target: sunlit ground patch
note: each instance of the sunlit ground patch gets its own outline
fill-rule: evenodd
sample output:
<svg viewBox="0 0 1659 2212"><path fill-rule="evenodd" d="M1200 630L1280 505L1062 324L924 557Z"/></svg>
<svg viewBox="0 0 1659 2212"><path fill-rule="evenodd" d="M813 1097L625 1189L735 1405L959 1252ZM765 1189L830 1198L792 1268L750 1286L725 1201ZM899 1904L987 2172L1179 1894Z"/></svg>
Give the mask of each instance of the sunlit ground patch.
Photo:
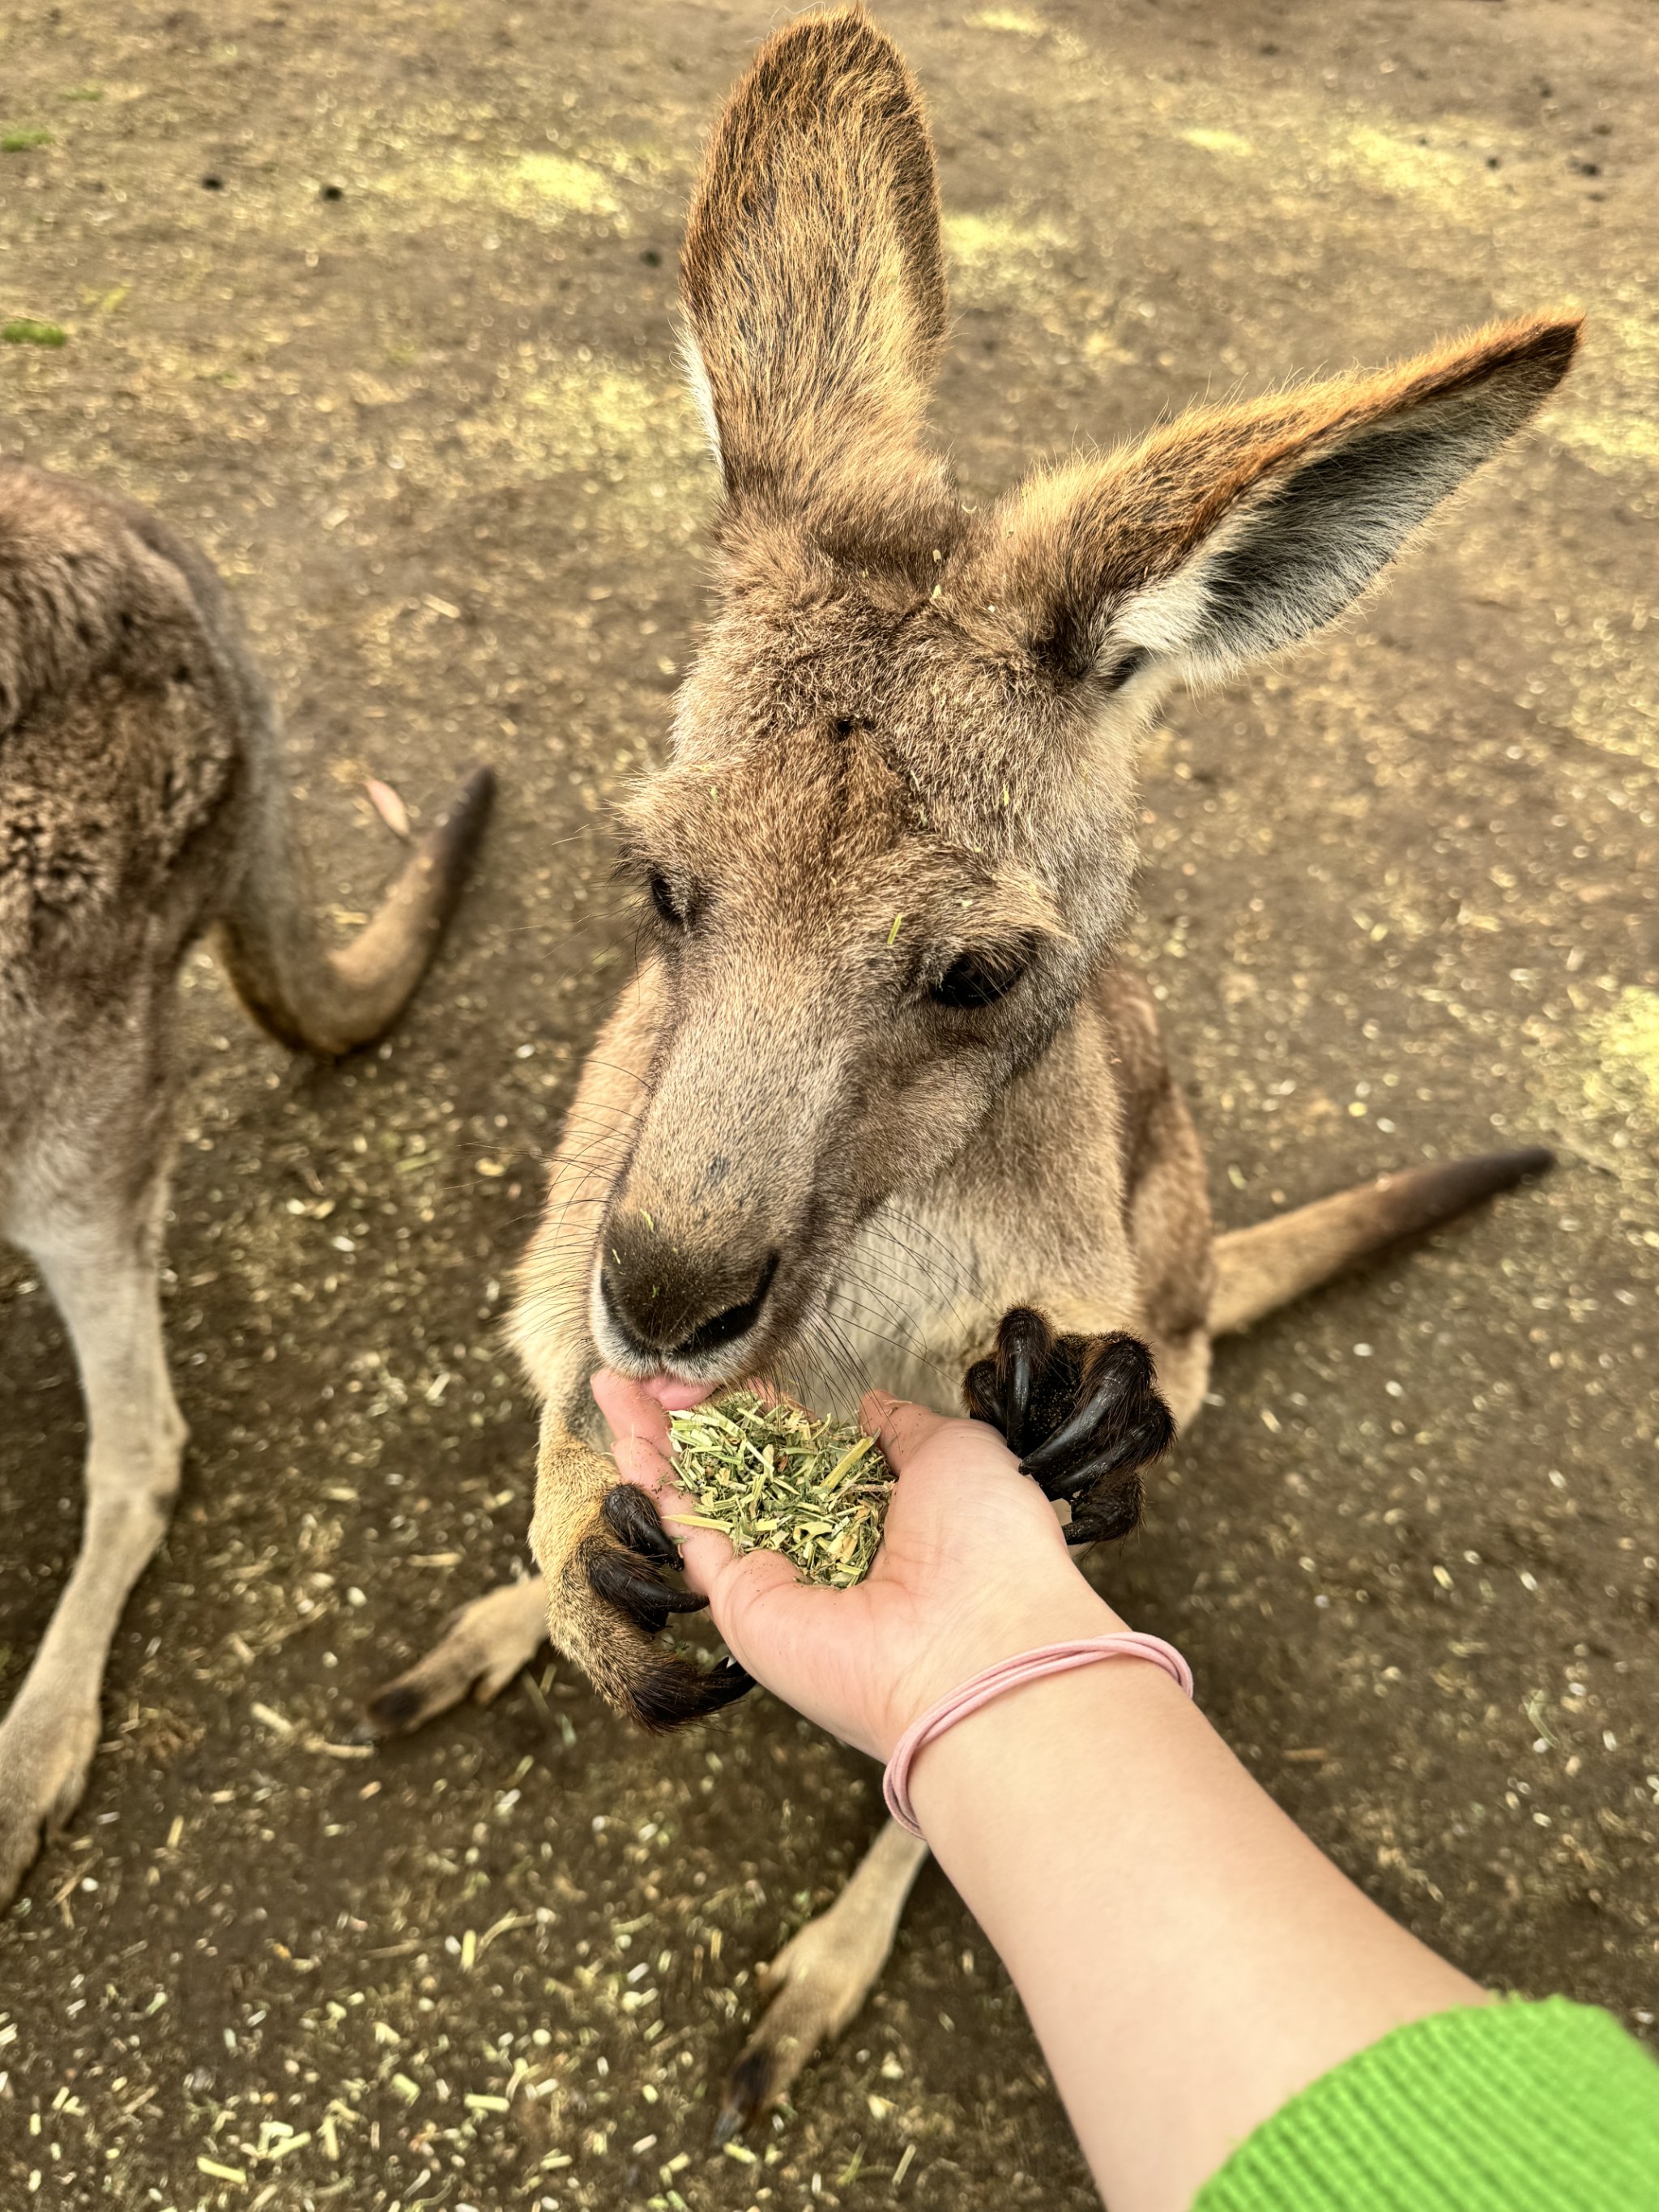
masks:
<svg viewBox="0 0 1659 2212"><path fill-rule="evenodd" d="M1650 1143L1659 1137L1659 993L1632 986L1622 990L1613 1008L1588 1026L1587 1037L1595 1058L1584 1074L1583 1087L1587 1105L1600 1116L1622 1120L1631 1133Z"/></svg>
<svg viewBox="0 0 1659 2212"><path fill-rule="evenodd" d="M1052 289L1049 266L1054 249L1064 242L1059 232L1044 220L1027 218L1010 209L985 214L947 213L942 228L950 260L952 295L966 307L1033 299Z"/></svg>
<svg viewBox="0 0 1659 2212"><path fill-rule="evenodd" d="M1048 27L1040 19L1028 11L1009 8L987 8L976 11L967 19L969 27L1032 37L1042 36Z"/></svg>
<svg viewBox="0 0 1659 2212"><path fill-rule="evenodd" d="M1537 1021L1528 1025L1534 1077L1567 1142L1576 1151L1630 1182L1650 1183L1659 1168L1659 992L1632 985L1620 989L1608 1004L1597 1006L1588 994L1577 994L1579 1018L1571 1028Z"/></svg>
<svg viewBox="0 0 1659 2212"><path fill-rule="evenodd" d="M1248 139L1229 129L1194 127L1183 131L1179 134L1185 143L1202 151L1238 159L1255 159L1257 149Z"/></svg>

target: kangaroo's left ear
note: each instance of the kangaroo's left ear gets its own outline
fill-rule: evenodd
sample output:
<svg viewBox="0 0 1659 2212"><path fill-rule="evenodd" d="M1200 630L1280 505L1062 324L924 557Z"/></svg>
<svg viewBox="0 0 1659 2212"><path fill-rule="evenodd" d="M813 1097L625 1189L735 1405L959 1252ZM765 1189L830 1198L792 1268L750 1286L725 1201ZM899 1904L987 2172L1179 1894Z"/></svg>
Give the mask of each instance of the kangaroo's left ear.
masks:
<svg viewBox="0 0 1659 2212"><path fill-rule="evenodd" d="M1062 676L1124 680L1150 662L1199 681L1222 675L1245 660L1298 641L1332 619L1376 578L1408 533L1531 415L1564 376L1578 342L1577 319L1500 324L1392 370L1314 385L1245 405L1194 410L1126 452L1029 477L1004 501L954 585L1012 620L1029 650Z"/></svg>

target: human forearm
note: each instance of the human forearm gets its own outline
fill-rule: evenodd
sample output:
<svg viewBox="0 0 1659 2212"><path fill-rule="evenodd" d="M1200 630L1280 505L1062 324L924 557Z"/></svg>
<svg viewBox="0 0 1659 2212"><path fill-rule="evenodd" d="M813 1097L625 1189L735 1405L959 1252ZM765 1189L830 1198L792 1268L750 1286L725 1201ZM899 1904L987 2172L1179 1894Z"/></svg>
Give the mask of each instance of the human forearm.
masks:
<svg viewBox="0 0 1659 2212"><path fill-rule="evenodd" d="M1601 2196L1588 2160L1571 2155L1613 2109L1593 2088L1603 2057L1593 2037L1570 2066L1559 2052L1507 2070L1493 2097L1480 2089L1480 2053L1533 2034L1496 2013L1464 2015L1484 1995L1373 1908L1278 1811L1164 1673L1121 1657L1033 1681L965 1714L909 1760L908 1800L945 1869L1012 1971L1112 2212L1184 2212L1210 2175L1216 2207L1355 2201L1350 2182L1375 2166L1379 2125L1395 2152L1388 2201L1454 2207L1522 2201L1468 2180L1531 2170L1522 2141L1538 2098L1566 2083L1568 2109L1590 2115L1525 2199L1541 2211L1649 2203L1636 2187ZM990 1429L872 1399L865 1417L899 1473L881 1551L867 1580L848 1592L804 1587L775 1553L740 1558L694 1520L685 1527L684 1564L732 1649L762 1680L848 1741L886 1761L934 1706L992 1667L1057 1642L1115 1635L1125 1628L1072 1565L1049 1508ZM617 1435L618 1466L677 1513L665 1417L638 1386L602 1376L594 1391ZM1646 2077L1632 2090L1620 2172L1646 2179L1659 2107ZM1497 2168L1466 2110L1508 2146ZM1559 2186L1563 2157L1583 2188ZM1327 2121L1309 2130L1310 2100Z"/></svg>
<svg viewBox="0 0 1659 2212"><path fill-rule="evenodd" d="M1113 2212L1179 2212L1237 2141L1307 2082L1403 2021L1481 1997L1481 1992L1374 1908L1273 1806L1169 1678L1139 1662L1114 1660L1010 1693L939 1739L921 1755L910 1778L913 1802L942 1865L1006 1960L1042 2039L1071 2117ZM1103 1607L1103 1633L1119 1625Z"/></svg>

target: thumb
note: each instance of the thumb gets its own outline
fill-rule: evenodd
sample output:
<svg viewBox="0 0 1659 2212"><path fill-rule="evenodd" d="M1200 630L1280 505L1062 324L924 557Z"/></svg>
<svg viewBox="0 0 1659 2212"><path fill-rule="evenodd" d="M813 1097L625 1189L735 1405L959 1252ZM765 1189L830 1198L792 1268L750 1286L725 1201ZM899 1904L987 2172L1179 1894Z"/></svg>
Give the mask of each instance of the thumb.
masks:
<svg viewBox="0 0 1659 2212"><path fill-rule="evenodd" d="M668 1413L662 1404L639 1382L603 1367L589 1380L592 1394L611 1431L614 1449L630 1443L643 1446L647 1457L666 1461L671 1449Z"/></svg>
<svg viewBox="0 0 1659 2212"><path fill-rule="evenodd" d="M902 1401L878 1391L871 1391L861 1400L859 1424L866 1434L872 1435L891 1466L902 1474L908 1462L931 1439L952 1424L948 1418L913 1402Z"/></svg>

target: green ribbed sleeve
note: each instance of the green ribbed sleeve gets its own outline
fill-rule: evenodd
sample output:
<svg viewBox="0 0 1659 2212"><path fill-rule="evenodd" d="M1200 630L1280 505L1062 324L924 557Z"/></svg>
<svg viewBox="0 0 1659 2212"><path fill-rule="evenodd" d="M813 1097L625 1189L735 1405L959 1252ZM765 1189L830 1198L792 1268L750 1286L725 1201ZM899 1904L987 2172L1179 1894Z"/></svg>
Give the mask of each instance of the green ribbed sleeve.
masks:
<svg viewBox="0 0 1659 2212"><path fill-rule="evenodd" d="M1193 2212L1659 2212L1659 2065L1609 2013L1557 1998L1459 2008L1401 2027L1312 2083L1250 2135L1199 2193Z"/></svg>

